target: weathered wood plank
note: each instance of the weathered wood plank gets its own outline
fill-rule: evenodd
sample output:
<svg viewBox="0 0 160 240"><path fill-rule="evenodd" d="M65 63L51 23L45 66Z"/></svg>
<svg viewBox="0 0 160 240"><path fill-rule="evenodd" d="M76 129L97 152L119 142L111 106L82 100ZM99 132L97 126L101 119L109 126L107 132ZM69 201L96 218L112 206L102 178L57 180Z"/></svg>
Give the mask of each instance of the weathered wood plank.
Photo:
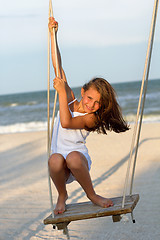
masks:
<svg viewBox="0 0 160 240"><path fill-rule="evenodd" d="M59 223L68 222L79 220L94 218L108 216L112 216L124 214L129 213L131 213L135 207L139 199L139 196L140 195L136 194L131 196L126 196L125 205L123 209L122 206L122 201L123 197L120 197L112 198L114 205L113 207L106 208L102 208L98 206L93 204L92 202L88 202L71 204L66 205L66 211L62 214L56 215L53 219L52 215L51 215L45 219L44 220L44 224L55 224Z"/></svg>

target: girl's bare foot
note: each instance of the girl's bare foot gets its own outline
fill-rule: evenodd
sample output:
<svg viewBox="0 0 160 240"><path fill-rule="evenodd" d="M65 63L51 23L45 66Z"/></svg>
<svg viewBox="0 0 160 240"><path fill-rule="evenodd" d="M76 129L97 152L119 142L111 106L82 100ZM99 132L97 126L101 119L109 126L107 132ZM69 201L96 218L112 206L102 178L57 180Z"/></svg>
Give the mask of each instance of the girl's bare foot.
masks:
<svg viewBox="0 0 160 240"><path fill-rule="evenodd" d="M113 206L113 203L110 199L102 197L96 194L94 196L89 199L95 204L101 207L106 208Z"/></svg>
<svg viewBox="0 0 160 240"><path fill-rule="evenodd" d="M59 195L57 201L56 208L55 206L54 213L55 215L64 213L65 211L65 203L68 198L68 197L67 193L66 195L62 196L64 195Z"/></svg>

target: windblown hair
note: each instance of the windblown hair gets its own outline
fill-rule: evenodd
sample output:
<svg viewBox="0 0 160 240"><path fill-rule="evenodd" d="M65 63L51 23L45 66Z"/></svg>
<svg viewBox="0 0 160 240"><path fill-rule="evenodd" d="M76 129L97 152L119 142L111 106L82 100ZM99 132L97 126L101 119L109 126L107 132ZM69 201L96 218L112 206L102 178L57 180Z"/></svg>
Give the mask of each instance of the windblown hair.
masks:
<svg viewBox="0 0 160 240"><path fill-rule="evenodd" d="M124 132L130 129L128 125L123 118L122 114L121 109L116 99L116 93L112 86L104 79L102 78L95 78L83 86L84 91L90 90L88 89L91 88L91 87L95 89L99 92L101 97L100 100L100 108L94 113L96 117L95 127L86 129L89 131L96 131L99 133L107 134L107 130L112 131L112 130L117 133Z"/></svg>

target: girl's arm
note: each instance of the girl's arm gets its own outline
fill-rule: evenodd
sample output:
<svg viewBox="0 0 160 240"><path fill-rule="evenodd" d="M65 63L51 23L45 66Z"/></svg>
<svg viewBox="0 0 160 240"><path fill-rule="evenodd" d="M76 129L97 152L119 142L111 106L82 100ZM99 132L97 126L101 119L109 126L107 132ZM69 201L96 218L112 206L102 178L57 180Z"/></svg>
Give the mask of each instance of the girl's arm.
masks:
<svg viewBox="0 0 160 240"><path fill-rule="evenodd" d="M60 118L61 124L63 128L80 129L90 128L94 127L95 123L95 118L94 114L88 114L81 116L75 117L73 118L70 112L68 105L66 88L65 87L65 82L64 80L57 77L54 80L54 87L57 91L59 95L59 100Z"/></svg>
<svg viewBox="0 0 160 240"><path fill-rule="evenodd" d="M51 39L51 51L52 61L55 73L56 76L58 71L58 76L56 77L59 77L63 79L65 83L65 87L66 89L68 102L72 101L75 97L73 92L69 86L67 82L67 81L64 70L63 71L62 64L61 55L59 49L57 39L58 23L53 19L55 18L51 17L49 19L49 23L48 25L50 33ZM54 40L54 36L53 27L55 30L55 34L56 46L58 66L58 70L56 64L55 46Z"/></svg>

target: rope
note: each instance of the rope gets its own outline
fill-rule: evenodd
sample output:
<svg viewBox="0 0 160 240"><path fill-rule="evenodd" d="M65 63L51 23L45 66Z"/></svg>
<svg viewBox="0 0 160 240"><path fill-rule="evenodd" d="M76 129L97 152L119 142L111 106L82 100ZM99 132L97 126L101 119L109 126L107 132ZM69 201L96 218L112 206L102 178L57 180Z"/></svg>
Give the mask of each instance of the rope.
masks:
<svg viewBox="0 0 160 240"><path fill-rule="evenodd" d="M158 9L158 6L159 0L156 0L155 3L153 13L152 22L151 27L152 25L152 31L150 33L150 47L148 64L146 77L146 81L144 89L144 95L142 103L142 107L140 119L138 134L137 138L137 142L135 151L135 155L133 168L131 180L130 191L130 195L132 194L133 184L135 170L137 154L138 150L138 145L140 136L140 132L141 128L143 115L145 103L146 95L147 91L148 81L150 66L152 53L153 45L155 30L156 21Z"/></svg>
<svg viewBox="0 0 160 240"><path fill-rule="evenodd" d="M60 77L59 76L58 65L57 48L56 39L55 33L55 29L53 29L54 45L55 56L56 56L55 58L56 72L55 71L56 76ZM55 112L56 108L57 96L57 91L55 91L55 95L54 104L52 116L51 131L51 138L52 140L53 128L54 124ZM52 1L50 0L50 9L51 15L53 18L53 12ZM51 148L51 140L50 142L50 150Z"/></svg>
<svg viewBox="0 0 160 240"><path fill-rule="evenodd" d="M56 72L55 71L56 76L60 77L59 76L58 65L57 48L56 39L55 33L55 29L53 29L54 45L55 56L56 56L55 58ZM51 131L51 138L52 140L53 128L54 124L55 112L56 108L57 96L57 91L55 91L55 95L54 104L52 116ZM51 17L52 16L53 18L53 12L52 1L50 0ZM51 147L51 141L50 143L50 149Z"/></svg>
<svg viewBox="0 0 160 240"><path fill-rule="evenodd" d="M51 154L51 145L52 135L54 123L55 114L57 98L57 91L55 91L55 95L53 111L52 116L51 131L50 128L50 33L48 28L48 84L47 99L47 103L48 107L47 111L48 123L48 160ZM49 190L50 202L52 213L52 218L54 215L54 209L53 202L52 191L50 175L49 170L49 166L48 169L48 180ZM56 38L55 33L55 29L53 29L54 44L55 50L56 72L56 76L58 76L58 62L57 51ZM53 17L53 13L52 2L53 1L49 0L49 17Z"/></svg>
<svg viewBox="0 0 160 240"><path fill-rule="evenodd" d="M50 129L50 33L48 28L48 82L47 99L47 111L48 125L47 140L48 138L47 148L48 158L49 160L51 149L50 145L51 146ZM48 182L49 192L50 202L52 214L53 217L54 215L54 211L53 200L52 193L51 182L49 170L49 166L48 168L48 173L47 171L48 178ZM51 14L51 2L50 0L49 7L49 18Z"/></svg>
<svg viewBox="0 0 160 240"><path fill-rule="evenodd" d="M130 195L132 194L133 184L137 156L139 143L140 134L141 130L142 122L143 115L145 102L147 90L148 79L150 67L151 59L153 44L155 30L156 20L157 15L158 7L159 0L155 0L153 11L152 20L151 26L149 39L148 42L148 47L146 57L145 65L144 70L141 87L139 101L137 111L136 121L133 133L132 141L131 145L130 156L128 163L127 171L126 176L124 187L123 197L122 204L122 208L124 208L125 199L126 195L127 186L129 178L129 175L131 164L135 142L136 135L137 131L138 121L140 113L140 106L141 108L141 112L140 120L139 124L137 137L136 141L135 154L133 165L131 180L130 189ZM143 103L142 100L142 94L143 96ZM146 75L146 79L145 81L145 77ZM144 84L145 84L145 88L144 88ZM142 108L141 106L141 102L142 104ZM144 90L144 94L143 91L143 89ZM147 71L147 75L146 73Z"/></svg>
<svg viewBox="0 0 160 240"><path fill-rule="evenodd" d="M48 95L47 99L48 109L48 146L48 160L51 154L51 143L53 131L54 122L56 106L57 98L57 91L55 91L55 95L53 111L52 115L51 132L50 129L50 37L49 28L48 31L48 91L47 95ZM55 75L59 77L59 71L57 51L57 44L56 40L55 29L53 29L53 37L55 56L55 60L56 70ZM49 166L48 168L48 178L49 192L51 209L52 213L52 217L54 217L54 210L52 193L51 180L49 170ZM52 4L52 0L49 0L49 17L52 16L53 18L53 11ZM68 228L67 226L63 229L63 233L67 236L67 239L70 239Z"/></svg>

